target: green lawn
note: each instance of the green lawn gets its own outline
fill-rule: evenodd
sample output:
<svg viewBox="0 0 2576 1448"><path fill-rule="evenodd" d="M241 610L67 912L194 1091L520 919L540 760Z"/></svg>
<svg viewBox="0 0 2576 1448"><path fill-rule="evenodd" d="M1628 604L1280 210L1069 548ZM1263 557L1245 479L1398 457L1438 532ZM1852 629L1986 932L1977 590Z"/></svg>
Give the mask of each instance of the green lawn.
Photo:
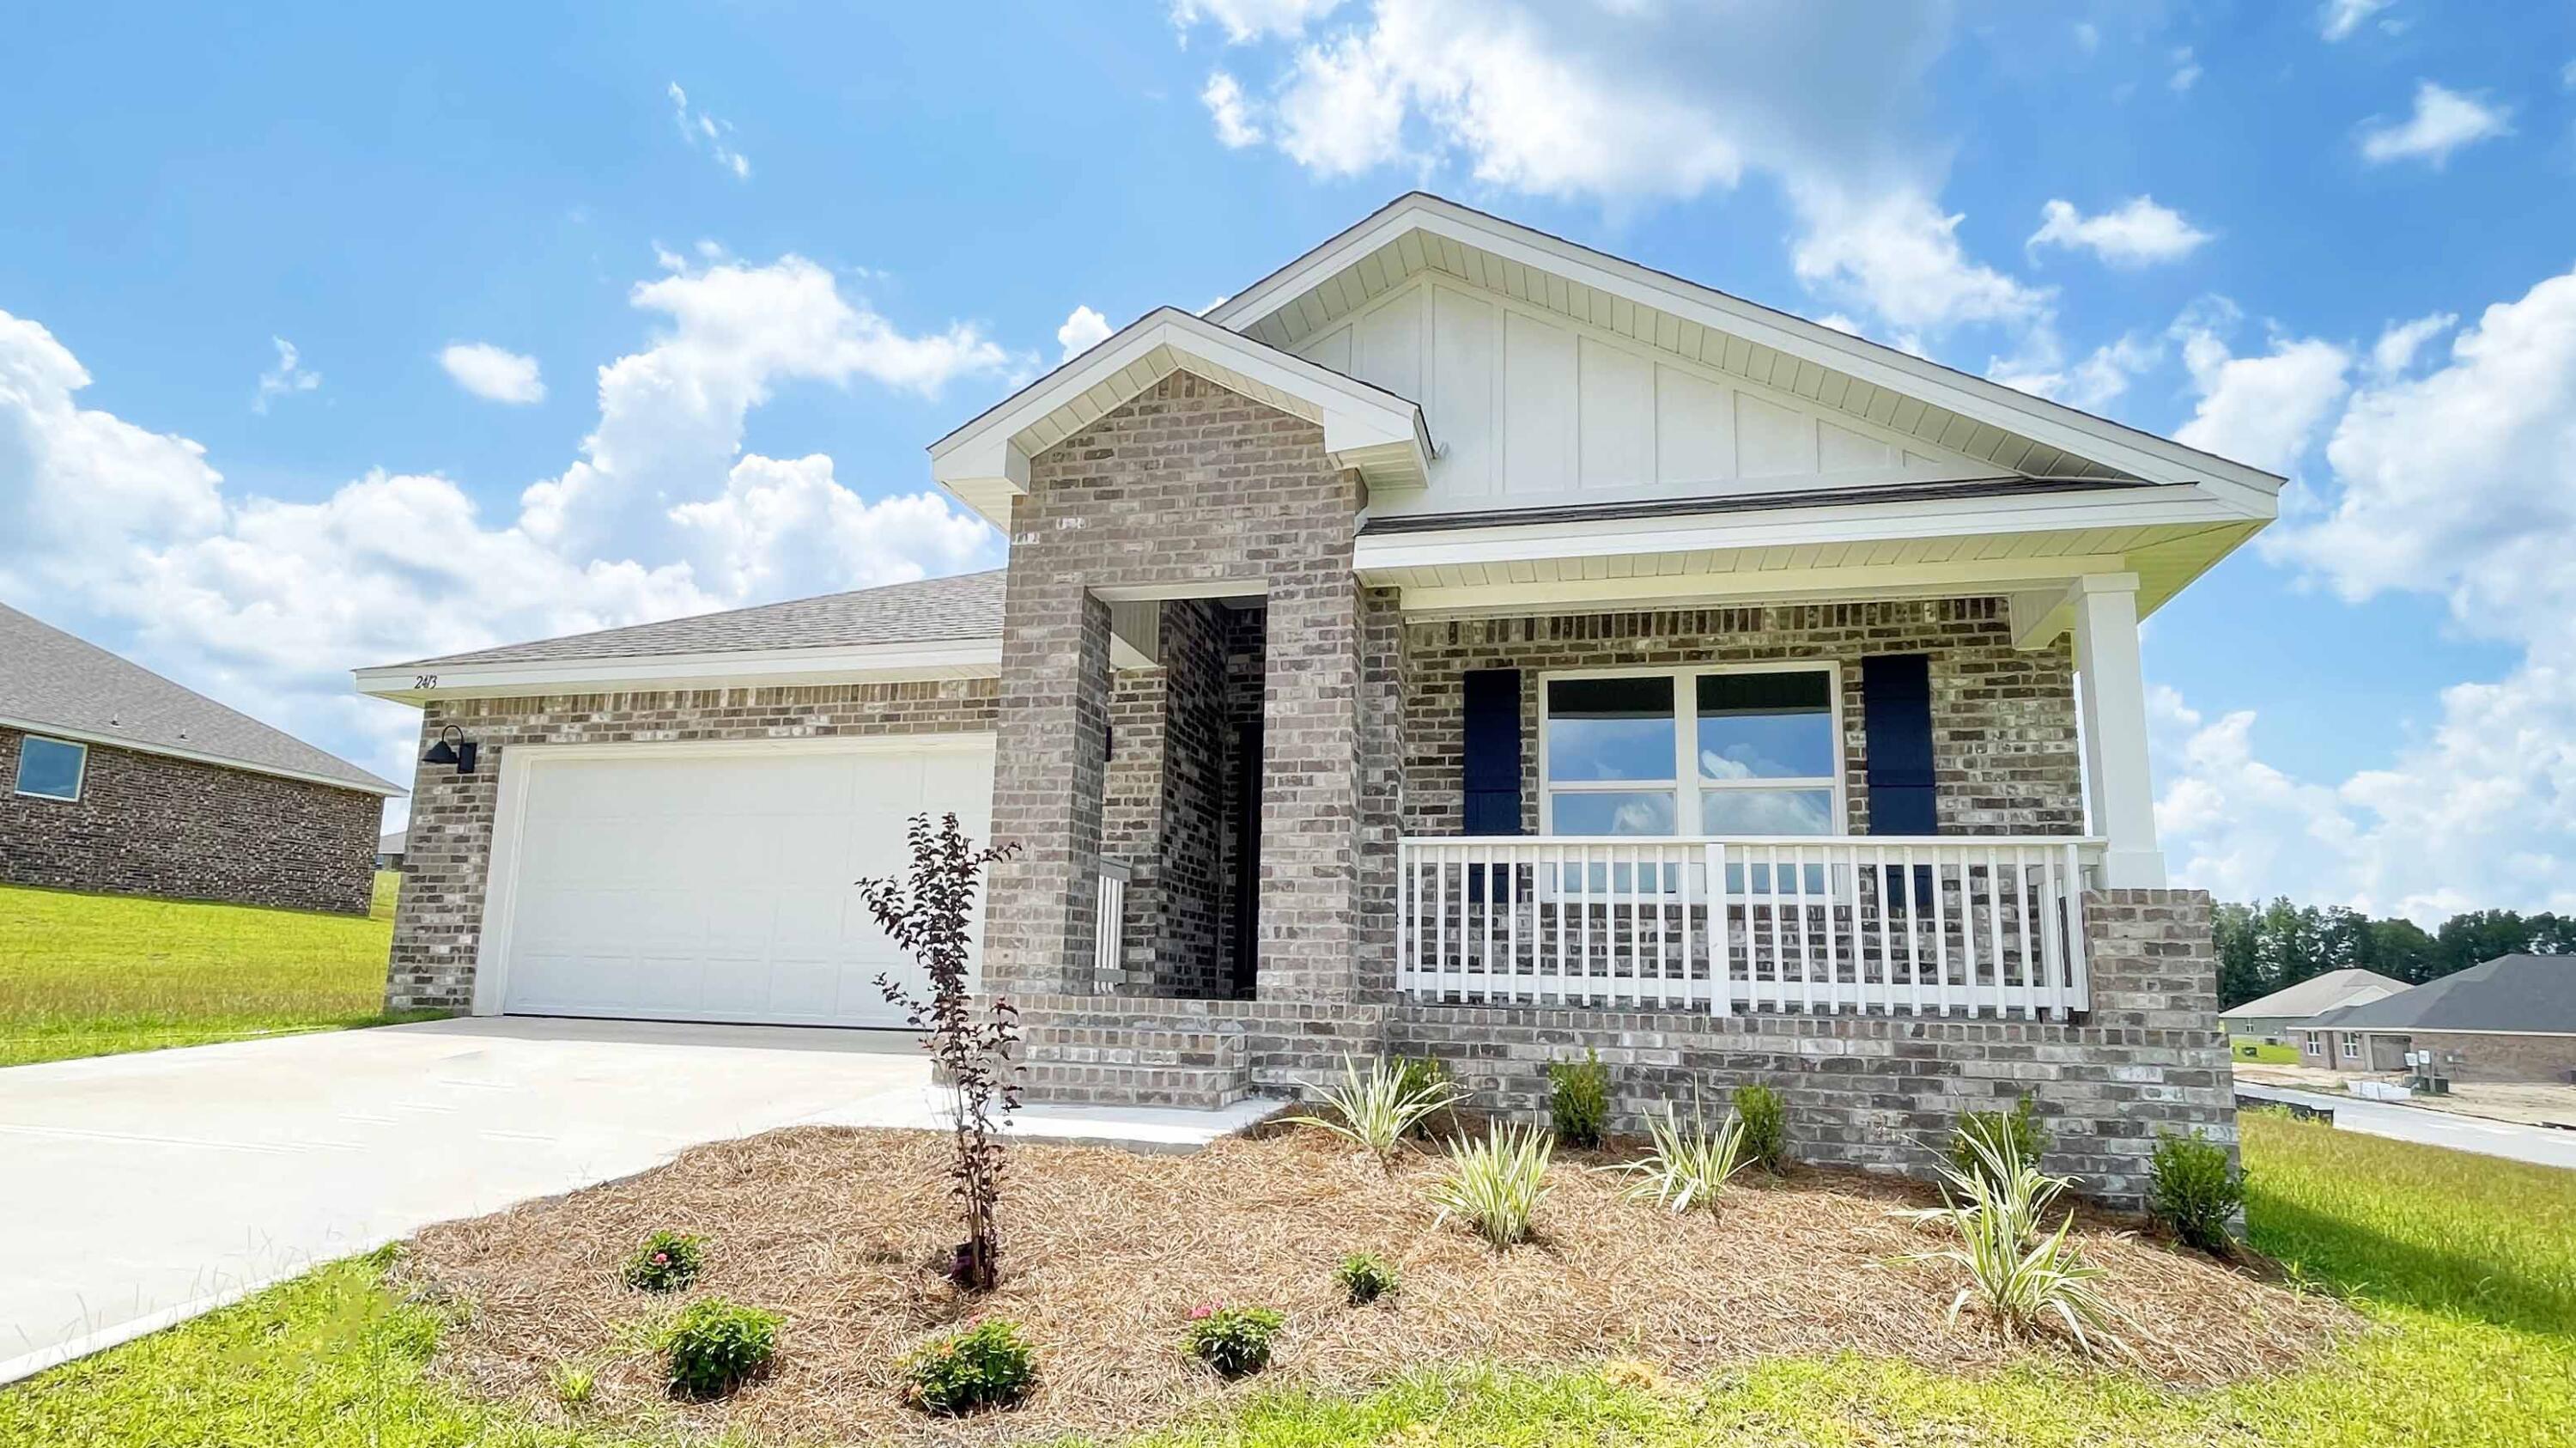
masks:
<svg viewBox="0 0 2576 1448"><path fill-rule="evenodd" d="M386 1023L382 1002L398 873L378 872L372 911L364 918L250 907L0 886L0 1066L230 1040L259 1035Z"/></svg>
<svg viewBox="0 0 2576 1448"><path fill-rule="evenodd" d="M2295 1047L2283 1044L2268 1044L2255 1037L2230 1037L2230 1057L2238 1062L2251 1061L2264 1064L2299 1064L2299 1054ZM2249 1049L2254 1053L2250 1057L2246 1054Z"/></svg>
<svg viewBox="0 0 2576 1448"><path fill-rule="evenodd" d="M1867 1358L1781 1360L1660 1393L1608 1386L1596 1374L1515 1375L1471 1369L1420 1377L1355 1402L1255 1397L1240 1414L1153 1439L1165 1448L1315 1448L1338 1444L1431 1448L1435 1445L1815 1445L1819 1448L1957 1448L1961 1445L2296 1445L2300 1448L2565 1444L2576 1417L2576 1175L2361 1136L2270 1117L2247 1118L2245 1155L2257 1176L2248 1211L2254 1240L2324 1288L2350 1293L2380 1328L2311 1369L2210 1394L2176 1394L2124 1375L2027 1367L1971 1380ZM0 1442L159 1448L486 1445L616 1448L674 1441L667 1430L616 1433L541 1424L520 1411L475 1405L422 1371L440 1324L432 1309L389 1300L373 1260L338 1263L242 1305L0 1392Z"/></svg>

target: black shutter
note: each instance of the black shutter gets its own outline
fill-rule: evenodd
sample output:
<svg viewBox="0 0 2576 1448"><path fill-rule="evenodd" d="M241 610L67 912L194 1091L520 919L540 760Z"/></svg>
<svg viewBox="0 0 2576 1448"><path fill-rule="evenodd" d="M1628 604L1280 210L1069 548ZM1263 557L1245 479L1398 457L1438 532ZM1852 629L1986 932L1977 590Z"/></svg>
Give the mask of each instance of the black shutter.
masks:
<svg viewBox="0 0 2576 1448"><path fill-rule="evenodd" d="M1890 835L1931 835L1937 833L1928 655L1875 655L1862 660L1864 744L1870 833ZM1933 883L1929 866L1918 866L1910 883L1901 869L1888 870L1885 884L1889 905L1902 910L1929 896Z"/></svg>
<svg viewBox="0 0 2576 1448"><path fill-rule="evenodd" d="M1463 677L1463 833L1470 835L1516 835L1522 833L1522 732L1520 671L1512 669L1467 670Z"/></svg>

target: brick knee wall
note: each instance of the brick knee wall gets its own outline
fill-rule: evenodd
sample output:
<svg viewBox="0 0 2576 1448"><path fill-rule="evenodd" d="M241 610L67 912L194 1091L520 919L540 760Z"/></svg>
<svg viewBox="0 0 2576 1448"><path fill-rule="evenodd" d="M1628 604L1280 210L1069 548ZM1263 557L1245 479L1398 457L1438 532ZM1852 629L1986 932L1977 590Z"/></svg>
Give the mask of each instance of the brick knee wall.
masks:
<svg viewBox="0 0 2576 1448"><path fill-rule="evenodd" d="M370 909L375 844L381 829L383 799L374 794L103 745L89 745L79 800L43 800L14 794L20 732L0 729L0 881L26 885L356 914Z"/></svg>

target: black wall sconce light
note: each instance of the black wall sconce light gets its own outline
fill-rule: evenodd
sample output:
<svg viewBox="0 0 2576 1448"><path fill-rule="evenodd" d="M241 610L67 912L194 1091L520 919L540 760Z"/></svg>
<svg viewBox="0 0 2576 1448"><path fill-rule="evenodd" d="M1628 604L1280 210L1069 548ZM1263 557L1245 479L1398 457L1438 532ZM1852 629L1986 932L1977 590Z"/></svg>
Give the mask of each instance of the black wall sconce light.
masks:
<svg viewBox="0 0 2576 1448"><path fill-rule="evenodd" d="M458 726L450 725L442 729L439 739L422 757L421 763L439 765L453 765L458 775L474 774L479 750L476 743L466 740Z"/></svg>

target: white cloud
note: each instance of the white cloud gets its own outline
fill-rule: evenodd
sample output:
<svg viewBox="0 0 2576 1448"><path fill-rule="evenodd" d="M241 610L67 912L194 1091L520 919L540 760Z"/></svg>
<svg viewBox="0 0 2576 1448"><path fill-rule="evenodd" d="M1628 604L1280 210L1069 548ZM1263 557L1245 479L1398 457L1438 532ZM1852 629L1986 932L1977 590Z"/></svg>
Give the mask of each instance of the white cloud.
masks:
<svg viewBox="0 0 2576 1448"><path fill-rule="evenodd" d="M2451 91L2430 80L2419 82L2412 113L2403 121L2393 123L2375 120L2362 130L2359 145L2363 160L2376 165L2405 160L2421 160L2439 169L2462 146L2512 133L2510 108L2490 104L2483 97Z"/></svg>
<svg viewBox="0 0 2576 1448"><path fill-rule="evenodd" d="M2330 787L2288 784L2288 772L2261 767L2252 744L2256 721L2181 719L2170 737L2198 750L2168 760L2169 846L2189 878L2237 893L2278 890L2430 918L2472 906L2576 908L2576 628L2576 393L2576 271L2546 279L2515 301L2492 306L2454 342L2448 361L2421 377L2385 376L2356 392L2335 423L2325 453L2335 484L2313 520L2284 528L2264 551L2313 575L2349 599L2406 591L2444 599L2458 629L2520 647L2521 660L2500 679L2460 683L2441 692L2438 720L2383 768L2360 772Z"/></svg>
<svg viewBox="0 0 2576 1448"><path fill-rule="evenodd" d="M2136 377L2163 360L2166 348L2158 342L2131 333L2101 346L2070 367L2053 348L2054 334L2040 333L2026 352L1989 368L1988 376L1995 381L2087 411L2100 412L2125 392Z"/></svg>
<svg viewBox="0 0 2576 1448"><path fill-rule="evenodd" d="M2288 474L2346 393L2351 357L2342 347L2317 339L2274 337L2267 353L2250 356L2234 356L2214 319L2188 319L2178 326L2184 362L2198 399L2193 416L2174 435L2181 442L2270 472Z"/></svg>
<svg viewBox="0 0 2576 1448"><path fill-rule="evenodd" d="M959 375L999 373L1015 360L969 324L953 324L943 332L912 336L841 290L831 272L792 254L763 267L723 260L636 285L629 300L670 324L649 349L620 358L599 370L600 421L582 446L583 456L558 477L530 485L523 497L523 525L550 545L577 553L625 542L619 532L723 478L741 447L745 415L781 383L810 380L842 385L861 379L931 397Z"/></svg>
<svg viewBox="0 0 2576 1448"><path fill-rule="evenodd" d="M667 95L674 109L674 119L685 141L694 149L703 149L723 168L740 180L748 181L751 170L749 159L729 142L734 126L691 106L684 89L673 81L667 88Z"/></svg>
<svg viewBox="0 0 2576 1448"><path fill-rule="evenodd" d="M1173 23L1184 31L1202 21L1212 21L1224 30L1229 43L1242 44L1268 36L1293 37L1337 8L1342 0L1174 0L1171 11Z"/></svg>
<svg viewBox="0 0 2576 1448"><path fill-rule="evenodd" d="M2432 314L2406 322L2390 324L2373 345L2371 352L2371 370L2375 377L2385 381L2404 373L2412 367L2417 354L2424 344L2449 331L2458 321L2456 314L2444 312Z"/></svg>
<svg viewBox="0 0 2576 1448"><path fill-rule="evenodd" d="M2169 88L2178 93L2187 91L2194 87L2204 72L2191 47L2180 47L2171 52L2173 67L2167 82Z"/></svg>
<svg viewBox="0 0 2576 1448"><path fill-rule="evenodd" d="M477 397L506 404L523 405L542 401L546 394L537 360L490 343L451 343L437 355L441 366L458 386Z"/></svg>
<svg viewBox="0 0 2576 1448"><path fill-rule="evenodd" d="M1349 176L1405 157L1402 133L1407 101L1401 80L1357 37L1345 36L1327 47L1307 47L1299 54L1288 87L1276 104L1274 133L1278 147L1301 165L1324 176Z"/></svg>
<svg viewBox="0 0 2576 1448"><path fill-rule="evenodd" d="M1240 84L1232 74L1219 70L1211 72L1200 98L1212 117L1220 143L1230 149L1239 149L1259 143L1264 137L1264 133Z"/></svg>
<svg viewBox="0 0 2576 1448"><path fill-rule="evenodd" d="M1062 349L1061 360L1068 361L1112 335L1114 330L1103 314L1086 305L1078 305L1056 332L1056 337Z"/></svg>
<svg viewBox="0 0 2576 1448"><path fill-rule="evenodd" d="M1798 207L1809 219L1809 231L1793 245L1792 263L1801 281L1822 293L1856 300L1896 327L1936 329L1964 323L2031 323L2045 318L2052 295L1969 259L1955 234L1963 216L1944 213L1929 197L1907 189L1856 199L1836 190L1814 189L1801 193Z"/></svg>
<svg viewBox="0 0 2576 1448"><path fill-rule="evenodd" d="M2327 0L2320 12L2321 36L2329 42L2340 41L2350 36L2366 21L2388 8L2392 0Z"/></svg>
<svg viewBox="0 0 2576 1448"><path fill-rule="evenodd" d="M283 337L271 337L278 359L273 367L259 376L252 404L254 413L266 414L273 399L290 394L318 390L322 380L320 373L300 367L298 349Z"/></svg>
<svg viewBox="0 0 2576 1448"><path fill-rule="evenodd" d="M2088 218L2073 203L2055 198L2044 204L2042 226L2028 239L2027 248L2053 246L2088 250L2110 265L2133 267L2181 259L2212 239L2210 234L2192 225L2178 212L2155 202L2150 196L2140 195L2113 209Z"/></svg>
<svg viewBox="0 0 2576 1448"><path fill-rule="evenodd" d="M197 443L76 404L91 376L42 325L0 311L0 595L404 783L417 716L348 694L347 668L957 570L998 560L992 530L929 492L865 500L837 478L828 456L776 459L740 450L747 413L788 380L878 384L926 393L960 372L998 372L1010 359L968 327L912 337L844 294L820 268L791 256L763 268L723 261L639 285L634 303L667 324L652 346L600 369L601 420L572 469L531 490L518 517L487 518L474 496L450 478L373 470L312 502L230 494Z"/></svg>

